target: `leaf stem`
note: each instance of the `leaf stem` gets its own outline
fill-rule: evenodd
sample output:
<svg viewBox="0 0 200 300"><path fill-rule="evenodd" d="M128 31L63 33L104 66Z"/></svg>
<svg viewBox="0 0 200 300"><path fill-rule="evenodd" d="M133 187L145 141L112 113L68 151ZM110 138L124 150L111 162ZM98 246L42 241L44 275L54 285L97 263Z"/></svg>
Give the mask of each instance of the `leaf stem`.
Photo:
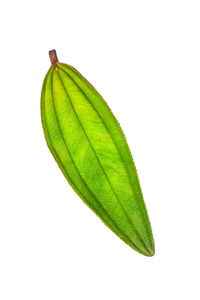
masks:
<svg viewBox="0 0 200 300"><path fill-rule="evenodd" d="M50 60L53 66L54 65L57 63L58 63L58 61L57 54L55 49L51 50L50 49L49 54Z"/></svg>

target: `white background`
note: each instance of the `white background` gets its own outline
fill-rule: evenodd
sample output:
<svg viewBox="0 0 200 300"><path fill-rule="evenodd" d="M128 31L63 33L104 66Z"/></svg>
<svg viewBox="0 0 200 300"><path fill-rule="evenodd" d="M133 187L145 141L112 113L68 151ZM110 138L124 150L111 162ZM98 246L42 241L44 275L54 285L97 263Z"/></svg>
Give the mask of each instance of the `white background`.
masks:
<svg viewBox="0 0 200 300"><path fill-rule="evenodd" d="M67 299L73 300L148 299L158 300L177 299L200 299L199 280L200 254L200 93L200 1L171 0L105 1L71 1L19 1L2 1L0 9L1 46L0 51L0 168L1 172L0 205L0 299L40 300ZM59 60L75 67L98 89L118 119L125 133L137 167L155 238L156 254L151 259L135 252L110 231L78 197L67 183L46 146L40 119L40 95L43 79L50 65L48 53L54 47L57 51Z"/></svg>

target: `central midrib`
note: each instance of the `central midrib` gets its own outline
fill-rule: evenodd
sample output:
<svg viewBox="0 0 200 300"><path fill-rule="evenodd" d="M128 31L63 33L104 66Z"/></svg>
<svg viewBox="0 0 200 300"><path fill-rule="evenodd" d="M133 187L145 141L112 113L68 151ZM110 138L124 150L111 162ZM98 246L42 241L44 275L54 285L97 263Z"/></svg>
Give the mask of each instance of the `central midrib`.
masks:
<svg viewBox="0 0 200 300"><path fill-rule="evenodd" d="M106 178L108 183L120 206L128 220L135 232L142 244L143 244L144 248L149 250L148 247L141 238L139 234L134 225L127 214L118 197L118 196L114 190L110 181L99 159L94 149L86 132L81 122L75 109L70 96L66 89L62 79L59 73L58 69L56 69L58 75L61 83L66 94L68 98L73 111L82 130L91 148L98 163L103 173Z"/></svg>

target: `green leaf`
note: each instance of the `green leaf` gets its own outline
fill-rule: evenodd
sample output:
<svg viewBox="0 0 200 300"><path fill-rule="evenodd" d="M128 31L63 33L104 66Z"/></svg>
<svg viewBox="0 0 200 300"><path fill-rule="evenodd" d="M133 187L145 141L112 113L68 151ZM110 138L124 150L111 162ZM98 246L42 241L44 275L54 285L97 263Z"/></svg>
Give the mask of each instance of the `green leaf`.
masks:
<svg viewBox="0 0 200 300"><path fill-rule="evenodd" d="M74 190L80 197L101 219L105 224L125 242L131 247L143 255L150 256L154 255L154 242L151 228L140 186L136 169L124 135L116 119L108 106L91 84L76 70L72 67L68 65L60 63L56 60L48 71L43 84L41 100L41 111L43 127L47 144L51 152L67 180Z"/></svg>

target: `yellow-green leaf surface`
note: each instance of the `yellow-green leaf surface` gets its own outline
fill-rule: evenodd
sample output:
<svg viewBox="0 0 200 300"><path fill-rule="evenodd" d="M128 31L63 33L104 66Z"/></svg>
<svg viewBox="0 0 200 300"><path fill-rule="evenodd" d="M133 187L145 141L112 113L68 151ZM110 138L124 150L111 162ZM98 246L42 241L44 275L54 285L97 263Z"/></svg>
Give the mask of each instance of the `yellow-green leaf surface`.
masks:
<svg viewBox="0 0 200 300"><path fill-rule="evenodd" d="M52 60L52 64L44 80L41 99L41 111L43 127L47 144L51 152L63 173L73 189L80 197L101 219L105 224L125 242L131 247L143 255L150 256L154 255L154 242L151 228L140 186L136 169L124 135L116 119L108 106L99 94L94 88L77 70L70 66L57 61L55 51L51 51L50 56Z"/></svg>

